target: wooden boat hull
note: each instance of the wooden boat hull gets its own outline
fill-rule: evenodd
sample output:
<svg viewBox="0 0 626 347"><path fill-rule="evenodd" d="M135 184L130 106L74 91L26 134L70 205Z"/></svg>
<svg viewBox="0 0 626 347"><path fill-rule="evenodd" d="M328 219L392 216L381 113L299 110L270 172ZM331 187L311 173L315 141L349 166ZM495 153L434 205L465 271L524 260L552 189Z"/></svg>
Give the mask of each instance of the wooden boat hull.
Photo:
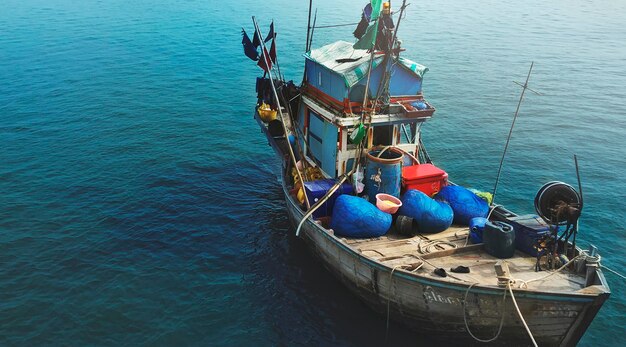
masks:
<svg viewBox="0 0 626 347"><path fill-rule="evenodd" d="M446 340L475 342L465 329L463 301L469 285L439 281L399 269L393 269L362 255L328 232L318 223L310 219L304 223L301 235L311 249L322 261L326 268L350 290L376 311L385 315L389 304L389 318L405 325L415 331L433 336L445 336ZM575 346L610 293L604 292L597 294L572 294L541 293L515 289L515 296L521 311L532 333L539 345ZM466 308L466 317L472 333L479 338L488 339L494 336L498 330L503 309L503 289L474 286L470 291ZM504 309L504 323L498 341L523 345L530 344L530 340L514 309L511 299L507 297ZM305 214L284 187L288 213L291 221L296 226Z"/></svg>
<svg viewBox="0 0 626 347"><path fill-rule="evenodd" d="M349 289L375 311L396 321L419 333L434 337L441 336L448 342L476 343L466 329L465 318L474 336L483 339L490 339L496 335L504 313L503 326L496 343L520 345L531 345L531 341L518 317L508 293L503 307L504 289L477 285L468 290L467 305L462 304L470 285L465 283L453 283L390 267L363 255L321 226L319 222L309 219L303 225L301 236L315 255L320 258L325 267ZM540 346L575 346L611 293L602 272L599 268L596 272L596 284L574 294L520 290L514 290L517 303L535 339ZM285 168L287 164L286 140L273 138L256 114L256 118L270 145L282 160L281 179L288 215L294 226L300 223L305 213L286 187Z"/></svg>

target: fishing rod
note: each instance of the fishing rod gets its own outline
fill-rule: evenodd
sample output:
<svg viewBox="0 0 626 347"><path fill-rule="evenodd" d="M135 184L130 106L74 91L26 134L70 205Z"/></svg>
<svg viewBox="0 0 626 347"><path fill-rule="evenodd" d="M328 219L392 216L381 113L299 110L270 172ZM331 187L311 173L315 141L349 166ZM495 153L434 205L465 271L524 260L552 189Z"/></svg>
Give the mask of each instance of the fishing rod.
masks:
<svg viewBox="0 0 626 347"><path fill-rule="evenodd" d="M525 82L523 85L520 83L515 81L513 82L523 87L517 106L512 123L508 135L499 166L495 183L492 196L492 206L495 206L495 200L498 186L501 175L501 172L512 134L516 120L518 116L521 104L523 100L525 92L527 89L533 92L538 95L542 95L528 87L528 82L535 62L531 62L531 65Z"/></svg>

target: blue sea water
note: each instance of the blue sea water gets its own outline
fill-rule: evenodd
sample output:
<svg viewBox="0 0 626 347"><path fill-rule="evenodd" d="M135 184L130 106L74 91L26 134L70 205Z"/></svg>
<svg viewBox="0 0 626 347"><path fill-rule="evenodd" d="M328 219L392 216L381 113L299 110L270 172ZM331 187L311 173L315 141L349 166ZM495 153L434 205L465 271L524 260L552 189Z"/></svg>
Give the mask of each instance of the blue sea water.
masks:
<svg viewBox="0 0 626 347"><path fill-rule="evenodd" d="M301 80L308 1L188 1L4 0L0 4L0 345L322 345L373 346L385 343L385 322L350 294L309 253L288 222L274 158L251 116L255 101L254 80L261 70L242 54L240 30L253 31L249 16L256 15L264 29L275 19L281 69L288 78ZM532 60L536 65L529 84L543 95L527 94L512 138L497 201L516 211L531 212L535 190L551 179L576 183L573 154L579 157L585 201L578 244L597 244L607 266L626 273L624 211L626 156L626 28L623 24L626 3L622 1L461 1L411 2L399 32L407 56L430 67L424 82L426 96L439 110L423 130L430 154L459 184L490 190L521 89L511 81L523 81ZM624 281L607 272L613 293L583 338L581 346L624 345L626 302ZM319 25L357 22L364 1L315 0ZM353 26L314 30L314 46L350 38ZM413 345L428 339L391 324L389 345Z"/></svg>

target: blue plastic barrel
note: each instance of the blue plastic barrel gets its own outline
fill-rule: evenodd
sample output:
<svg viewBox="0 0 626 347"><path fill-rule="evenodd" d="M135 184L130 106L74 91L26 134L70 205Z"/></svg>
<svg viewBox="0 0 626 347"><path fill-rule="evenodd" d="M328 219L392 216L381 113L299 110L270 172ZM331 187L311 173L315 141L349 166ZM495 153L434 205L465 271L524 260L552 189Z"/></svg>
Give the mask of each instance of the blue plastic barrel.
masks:
<svg viewBox="0 0 626 347"><path fill-rule="evenodd" d="M376 148L367 153L368 160L365 172L365 189L368 195L370 202L375 203L376 200L375 196L380 193L384 193L400 198L401 176L401 165L403 158L403 153L397 149L393 148L389 148L380 154L383 148Z"/></svg>

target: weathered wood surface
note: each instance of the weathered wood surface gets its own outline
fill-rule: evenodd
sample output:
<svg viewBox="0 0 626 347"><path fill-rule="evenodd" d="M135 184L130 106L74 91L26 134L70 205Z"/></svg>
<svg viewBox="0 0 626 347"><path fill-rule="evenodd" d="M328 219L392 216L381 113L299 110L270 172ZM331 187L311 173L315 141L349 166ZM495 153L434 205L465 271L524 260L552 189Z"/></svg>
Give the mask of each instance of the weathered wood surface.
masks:
<svg viewBox="0 0 626 347"><path fill-rule="evenodd" d="M331 232L312 220L307 220L304 225L302 236L312 250L322 261L326 268L375 311L385 315L389 304L390 318L404 324L411 329L435 336L445 336L446 342L476 344L467 332L464 321L465 314L472 333L482 338L491 338L495 333L503 313L504 325L498 342L510 345L529 345L530 341L512 305L510 298L502 305L503 288L497 287L493 266L496 260L480 250L480 245L471 245L464 247L468 229L453 227L442 233L431 235L420 235L410 238L390 234L379 238L362 240L338 238ZM548 280L533 282L527 290L515 289L515 295L520 309L536 340L542 346L548 345L573 346L578 342L610 293L602 272L598 268L596 284L583 289L584 281L579 275L565 273L552 276ZM539 276L534 271L534 258L518 254L508 262L514 278L528 280ZM447 249L428 254L419 254L417 244L433 240L447 240L457 245L457 249ZM446 268L468 264L471 268L471 274L453 274L454 278L442 278L433 274L433 266ZM290 195L287 187L283 186L290 218L294 224L299 223L304 213ZM281 148L268 135L268 141L280 156ZM479 283L469 290L471 283ZM468 300L464 303L465 293Z"/></svg>
<svg viewBox="0 0 626 347"><path fill-rule="evenodd" d="M488 338L494 335L504 313L504 325L498 341L526 346L530 341L514 309L510 297L502 307L503 289L498 287L493 266L496 259L479 250L480 246L472 245L463 250L465 239L459 230L449 231L447 239L459 244L459 248L421 256L433 265L448 268L458 265L470 264L471 274L453 274L456 278L440 278L432 272L433 268L430 264L421 264L421 259L397 254L413 251L417 256L417 242L427 241L423 237L403 238L392 235L376 239L364 240L339 239L319 225L309 220L304 224L304 238L316 255L320 257L326 267L352 291L377 312L386 314L388 302L391 318L423 333L445 334L446 338L465 343L475 343L466 330L463 318L464 298L470 284L478 282L469 292L465 312L471 331L479 337ZM583 295L577 292L585 282L579 275L558 274L545 281L532 282L527 290L515 289L516 298L521 311L535 338L540 345L575 345L595 314L608 294ZM534 272L534 258L518 254L508 262L514 277L526 280L542 275ZM286 193L289 215L294 223L298 223L304 214ZM382 250L385 256L373 251L363 251L367 249ZM403 270L404 266L415 268L422 267L413 271Z"/></svg>

